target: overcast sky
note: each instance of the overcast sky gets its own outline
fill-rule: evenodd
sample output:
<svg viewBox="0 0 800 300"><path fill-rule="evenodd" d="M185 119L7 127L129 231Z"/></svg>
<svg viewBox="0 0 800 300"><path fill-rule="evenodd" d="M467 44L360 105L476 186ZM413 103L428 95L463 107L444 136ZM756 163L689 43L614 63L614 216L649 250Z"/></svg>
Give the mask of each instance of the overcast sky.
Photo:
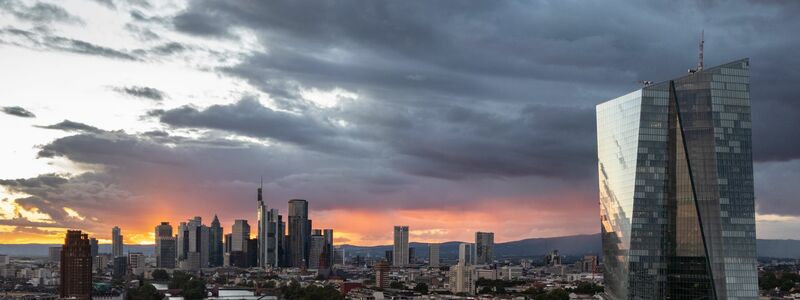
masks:
<svg viewBox="0 0 800 300"><path fill-rule="evenodd" d="M599 232L594 105L639 88L637 80L660 81L679 76L697 64L697 42L704 29L706 67L750 57L758 238L800 238L800 211L795 184L800 181L800 108L796 88L800 78L799 1L714 1L647 3L628 1L156 1L141 0L47 1L0 0L0 220L0 243L60 242L65 228L79 228L107 241L112 226L121 226L127 243L152 243L153 227L161 221L180 222L199 214L208 224L216 213L228 232L234 219L256 220L256 189L262 176L267 204L284 212L289 198L308 199L314 228L335 228L336 242L369 245L390 243L393 225L410 225L412 241L470 240L476 231L494 231L497 241Z"/></svg>

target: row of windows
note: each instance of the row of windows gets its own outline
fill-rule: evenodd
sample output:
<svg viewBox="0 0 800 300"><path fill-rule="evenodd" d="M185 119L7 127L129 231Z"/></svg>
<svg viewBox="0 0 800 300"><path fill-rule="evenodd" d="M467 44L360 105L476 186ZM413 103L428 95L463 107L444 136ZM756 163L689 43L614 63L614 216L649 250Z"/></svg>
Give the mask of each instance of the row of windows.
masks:
<svg viewBox="0 0 800 300"><path fill-rule="evenodd" d="M724 68L720 68L720 73L723 75L746 76L745 77L749 76L748 71L745 69L738 69Z"/></svg>
<svg viewBox="0 0 800 300"><path fill-rule="evenodd" d="M724 90L716 90L712 89L711 92L711 96L714 97L741 98L739 99L749 99L749 93L747 92L738 91Z"/></svg>
<svg viewBox="0 0 800 300"><path fill-rule="evenodd" d="M720 75L714 74L713 77L713 81L729 82L736 83L749 84L749 77L732 76L726 75Z"/></svg>

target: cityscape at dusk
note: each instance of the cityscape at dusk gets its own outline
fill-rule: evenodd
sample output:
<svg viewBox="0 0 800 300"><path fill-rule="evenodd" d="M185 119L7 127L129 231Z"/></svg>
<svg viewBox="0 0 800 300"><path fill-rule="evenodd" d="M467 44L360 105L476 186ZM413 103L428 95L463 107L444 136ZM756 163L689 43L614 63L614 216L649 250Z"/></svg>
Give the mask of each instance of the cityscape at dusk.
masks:
<svg viewBox="0 0 800 300"><path fill-rule="evenodd" d="M1 278L35 278L34 288L13 290L84 299L113 294L90 284L106 283L116 297L142 299L150 280L159 293L193 299L188 285L198 277L205 286L197 297L221 297L218 290L246 287L249 294L302 299L292 286L335 288L347 299L458 299L427 295L493 295L494 299L632 299L750 299L800 296L800 275L792 287L775 283L800 273L800 207L793 184L800 181L800 108L795 89L800 76L799 2L717 1L656 2L610 1L405 1L401 2L317 1L96 0L90 1L0 0L0 291L21 282Z"/></svg>

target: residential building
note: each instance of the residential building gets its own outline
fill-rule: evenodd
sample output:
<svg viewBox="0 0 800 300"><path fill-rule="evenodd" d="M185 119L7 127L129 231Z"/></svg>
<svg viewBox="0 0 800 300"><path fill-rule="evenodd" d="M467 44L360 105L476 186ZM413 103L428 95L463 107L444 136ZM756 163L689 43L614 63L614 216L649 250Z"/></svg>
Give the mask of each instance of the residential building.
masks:
<svg viewBox="0 0 800 300"><path fill-rule="evenodd" d="M88 234L84 234L78 230L68 230L66 235L64 244L61 248L60 255L60 276L59 293L61 298L72 298L80 300L90 300L92 288L92 267L91 246Z"/></svg>

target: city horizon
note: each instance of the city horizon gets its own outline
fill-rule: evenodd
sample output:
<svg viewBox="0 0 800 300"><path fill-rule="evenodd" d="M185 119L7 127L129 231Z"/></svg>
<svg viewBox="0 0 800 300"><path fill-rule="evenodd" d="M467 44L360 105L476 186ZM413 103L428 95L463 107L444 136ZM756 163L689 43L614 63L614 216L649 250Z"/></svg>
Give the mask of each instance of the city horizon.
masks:
<svg viewBox="0 0 800 300"><path fill-rule="evenodd" d="M165 220L175 225L199 215L207 224L216 213L226 234L236 219L244 219L257 227L256 190L263 182L265 206L286 216L289 199L306 199L313 228L334 228L334 244L391 245L393 225L408 224L411 242L469 241L477 231L494 232L496 242L597 233L600 229L596 167L595 104L642 87L639 81L660 81L679 76L697 65L699 36L705 32L705 65L714 66L748 56L753 63L753 151L757 236L766 239L800 239L800 213L789 183L800 179L800 149L790 137L797 121L790 66L782 61L792 47L790 26L773 28L759 22L763 12L780 16L793 10L771 4L749 4L744 24L728 24L738 17L722 5L671 7L682 21L659 17L662 6L643 4L526 6L534 17L530 18L513 5L498 3L485 8L431 6L423 17L406 14L408 7L383 7L383 13L407 27L386 26L364 6L342 4L320 28L310 28L291 20L306 18L316 9L285 6L253 7L265 19L251 18L247 8L234 4L168 2L147 5L119 2L60 3L15 1L1 10L0 48L7 71L0 74L5 94L0 101L0 138L6 141L0 157L0 243L61 243L67 229L79 229L104 242L111 241L111 227L120 226L126 244L154 244L153 227ZM564 10L592 16L597 10L636 26L605 23L593 29L580 19L561 19ZM652 15L661 25L612 9L618 6ZM353 20L342 16L342 11L358 11L369 17ZM439 18L448 10L464 19ZM490 22L496 14L507 22ZM667 35L673 44L663 47Z"/></svg>

